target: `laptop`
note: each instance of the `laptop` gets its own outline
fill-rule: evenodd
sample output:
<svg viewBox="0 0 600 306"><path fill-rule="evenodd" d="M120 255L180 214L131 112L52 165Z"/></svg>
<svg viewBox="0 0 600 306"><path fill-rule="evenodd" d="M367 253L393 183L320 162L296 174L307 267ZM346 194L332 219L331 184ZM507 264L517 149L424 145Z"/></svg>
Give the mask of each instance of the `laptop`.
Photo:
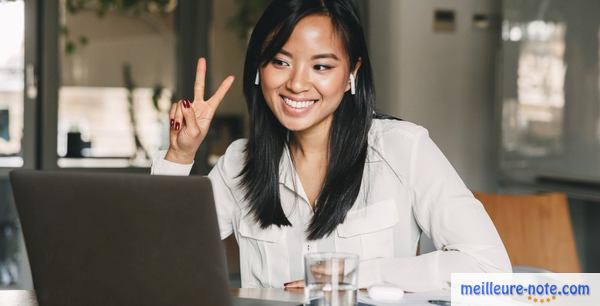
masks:
<svg viewBox="0 0 600 306"><path fill-rule="evenodd" d="M141 174L120 174L18 170L9 174L24 236L39 306L102 305L295 305L299 303L275 302L230 297L224 249L220 238L210 180L205 177L154 176Z"/></svg>

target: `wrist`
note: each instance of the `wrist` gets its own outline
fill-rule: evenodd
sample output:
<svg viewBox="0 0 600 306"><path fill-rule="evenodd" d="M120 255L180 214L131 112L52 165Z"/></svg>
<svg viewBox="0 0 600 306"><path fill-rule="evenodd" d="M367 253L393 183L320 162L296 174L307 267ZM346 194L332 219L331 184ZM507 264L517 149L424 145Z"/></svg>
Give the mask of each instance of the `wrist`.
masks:
<svg viewBox="0 0 600 306"><path fill-rule="evenodd" d="M171 149L170 148L165 156L165 160L176 163L181 164L192 164L194 160L195 154L191 154L182 152L178 152L174 150Z"/></svg>

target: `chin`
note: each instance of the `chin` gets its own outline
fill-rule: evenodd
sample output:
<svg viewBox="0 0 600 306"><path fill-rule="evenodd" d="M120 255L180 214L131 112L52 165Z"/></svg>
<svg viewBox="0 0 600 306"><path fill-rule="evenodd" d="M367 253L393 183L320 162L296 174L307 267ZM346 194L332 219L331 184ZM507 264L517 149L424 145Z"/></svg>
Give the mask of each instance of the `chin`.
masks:
<svg viewBox="0 0 600 306"><path fill-rule="evenodd" d="M301 131L308 129L311 125L310 123L297 120L291 120L283 118L285 119L281 120L279 120L282 125L287 129L292 132L296 132Z"/></svg>

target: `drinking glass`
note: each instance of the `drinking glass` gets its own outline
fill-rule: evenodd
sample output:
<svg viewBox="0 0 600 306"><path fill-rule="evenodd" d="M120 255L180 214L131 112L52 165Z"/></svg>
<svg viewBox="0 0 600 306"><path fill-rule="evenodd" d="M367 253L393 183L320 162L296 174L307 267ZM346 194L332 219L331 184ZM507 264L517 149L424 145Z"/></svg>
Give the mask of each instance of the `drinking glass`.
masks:
<svg viewBox="0 0 600 306"><path fill-rule="evenodd" d="M352 306L357 305L358 266L359 260L358 255L349 253L310 253L305 255L304 260L305 279L304 298L304 305L317 306Z"/></svg>

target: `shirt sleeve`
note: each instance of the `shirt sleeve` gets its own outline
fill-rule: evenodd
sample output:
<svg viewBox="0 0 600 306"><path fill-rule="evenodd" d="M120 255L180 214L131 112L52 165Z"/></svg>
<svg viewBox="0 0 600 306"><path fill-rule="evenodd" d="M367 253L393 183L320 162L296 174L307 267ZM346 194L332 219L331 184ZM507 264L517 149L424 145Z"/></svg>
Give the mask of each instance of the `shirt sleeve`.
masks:
<svg viewBox="0 0 600 306"><path fill-rule="evenodd" d="M239 139L230 144L224 155L220 157L208 176L211 181L220 231L221 239L225 239L234 232L234 225L236 218L240 213L240 202L243 196L240 184L241 179L240 174L243 168L245 157L246 139Z"/></svg>
<svg viewBox="0 0 600 306"><path fill-rule="evenodd" d="M208 176L211 181L216 208L221 239L223 240L233 233L233 218L236 207L236 201L233 195L233 192L228 183L228 179L225 164L226 158L225 156L221 156L216 164L210 172Z"/></svg>
<svg viewBox="0 0 600 306"><path fill-rule="evenodd" d="M381 283L390 283L401 287L407 291L422 291L449 288L451 272L511 272L511 265L504 246L490 218L481 204L464 184L454 169L439 149L433 142L424 128L419 128L413 136L408 168L408 183L410 187L414 214L417 222L425 234L432 238L437 251L418 256L401 258L379 258L361 262L359 285L365 287ZM391 153L395 149L392 144Z"/></svg>
<svg viewBox="0 0 600 306"><path fill-rule="evenodd" d="M185 176L189 175L193 165L193 161L191 164L181 164L169 161L165 159L167 151L163 150L158 153L156 157L152 162L151 173L153 175L160 175L181 176Z"/></svg>

